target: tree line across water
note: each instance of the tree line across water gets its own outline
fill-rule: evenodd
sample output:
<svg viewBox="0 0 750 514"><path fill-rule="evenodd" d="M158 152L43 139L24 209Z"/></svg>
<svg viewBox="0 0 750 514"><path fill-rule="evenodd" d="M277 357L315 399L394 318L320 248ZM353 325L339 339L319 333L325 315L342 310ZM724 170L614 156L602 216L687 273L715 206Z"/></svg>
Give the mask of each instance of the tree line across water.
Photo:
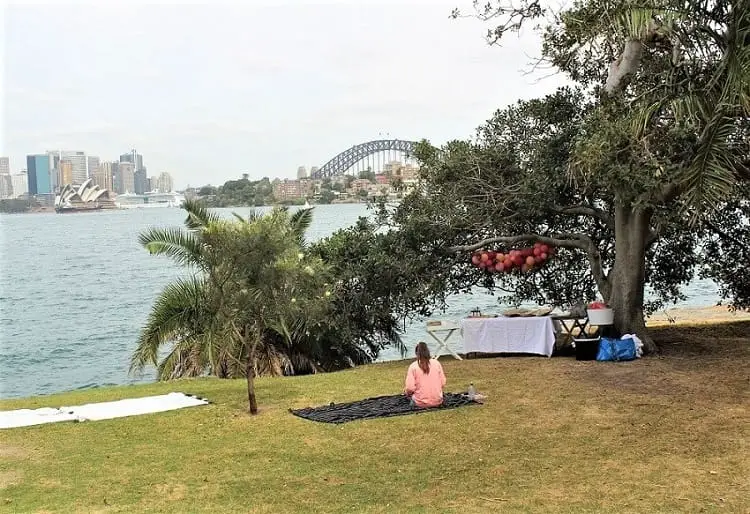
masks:
<svg viewBox="0 0 750 514"><path fill-rule="evenodd" d="M717 281L723 298L731 308L750 308L750 248L750 0L624 2L583 0L557 14L548 12L537 1L523 0L514 9L490 1L475 14L492 25L488 35L492 44L521 29L539 30L543 41L541 60L569 76L572 84L542 98L522 101L496 112L470 139L449 142L438 147L423 140L414 155L420 162L420 185L396 207L379 204L376 216L308 247L302 236L312 212L276 210L266 216L222 222L198 204L188 204L187 231L145 233L143 242L151 252L167 254L202 271L195 279L171 285L157 302L134 357L134 369L156 361L157 347L169 343L172 353L158 364L163 378L208 372L221 376L247 376L251 411L256 410L251 379L259 373L301 373L330 370L373 360L385 345L400 345L399 326L404 318L426 315L444 306L447 297L482 287L498 293L500 301L565 306L601 299L614 309L616 332L639 334L648 352L657 350L644 324L647 313L683 298L682 287L697 275ZM558 250L544 266L517 273L472 266L472 253L482 249L504 254L539 243ZM646 286L654 293L654 301L645 302Z"/></svg>

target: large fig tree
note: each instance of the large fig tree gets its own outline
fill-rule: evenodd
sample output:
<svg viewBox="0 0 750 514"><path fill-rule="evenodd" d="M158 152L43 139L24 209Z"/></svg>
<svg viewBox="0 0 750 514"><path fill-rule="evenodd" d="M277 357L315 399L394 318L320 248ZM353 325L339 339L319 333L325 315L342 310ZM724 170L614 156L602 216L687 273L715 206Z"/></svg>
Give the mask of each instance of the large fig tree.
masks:
<svg viewBox="0 0 750 514"><path fill-rule="evenodd" d="M717 2L701 1L628 2L609 0L584 0L551 17L538 3L525 1L515 8L488 4L478 13L482 18L500 23L488 35L496 43L509 31L521 30L531 20L542 19L542 60L568 74L574 85L544 99L519 103L495 114L471 141L453 142L437 149L424 142L417 152L422 164L422 185L393 215L393 221L413 243L424 248L442 247L457 254L456 263L468 261L469 252L479 249L542 242L562 248L555 263L543 271L523 275L480 278L465 265L465 281L493 286L498 282L518 300L560 301L591 299L598 293L615 310L615 328L622 333L637 333L645 340L648 351L655 349L645 328L644 311L655 306L645 303L645 286L652 288L661 302L680 299L680 285L692 279L697 267L705 263L706 252L738 244L736 231L747 230L747 193L744 181L750 178L748 145L750 100L750 0ZM708 275L731 282L723 291L736 299L747 293L740 276L706 269ZM740 225L720 228L716 213L730 209ZM448 288L466 287L455 280Z"/></svg>

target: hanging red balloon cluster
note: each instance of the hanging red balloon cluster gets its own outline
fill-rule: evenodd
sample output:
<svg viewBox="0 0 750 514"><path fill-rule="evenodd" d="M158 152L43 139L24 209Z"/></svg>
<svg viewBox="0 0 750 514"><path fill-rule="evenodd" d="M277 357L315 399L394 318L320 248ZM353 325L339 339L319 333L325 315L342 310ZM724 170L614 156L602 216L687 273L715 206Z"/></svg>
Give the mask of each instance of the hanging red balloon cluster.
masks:
<svg viewBox="0 0 750 514"><path fill-rule="evenodd" d="M509 272L515 270L519 270L523 272L532 271L540 268L546 263L555 252L555 248L545 244L539 243L535 243L533 247L511 250L507 252L486 250L475 252L472 256L471 261L474 266L492 273Z"/></svg>

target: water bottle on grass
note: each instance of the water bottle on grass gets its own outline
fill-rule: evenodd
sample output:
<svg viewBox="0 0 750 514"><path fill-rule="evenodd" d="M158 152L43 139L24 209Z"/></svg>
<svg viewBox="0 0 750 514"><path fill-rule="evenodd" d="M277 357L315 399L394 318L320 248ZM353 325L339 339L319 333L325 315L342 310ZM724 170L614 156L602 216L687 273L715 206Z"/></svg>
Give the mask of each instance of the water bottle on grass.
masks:
<svg viewBox="0 0 750 514"><path fill-rule="evenodd" d="M474 382L470 383L468 390L467 395L470 400L474 400L476 395L476 390L473 383Z"/></svg>

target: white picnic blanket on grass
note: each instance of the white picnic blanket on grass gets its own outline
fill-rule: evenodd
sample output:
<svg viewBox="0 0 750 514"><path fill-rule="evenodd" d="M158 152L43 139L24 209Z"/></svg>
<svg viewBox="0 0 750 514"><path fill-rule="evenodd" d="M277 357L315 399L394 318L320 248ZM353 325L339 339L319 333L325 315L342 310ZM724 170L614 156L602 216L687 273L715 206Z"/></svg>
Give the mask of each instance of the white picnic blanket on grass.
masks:
<svg viewBox="0 0 750 514"><path fill-rule="evenodd" d="M55 408L42 408L33 410L25 409L10 411L0 411L0 429L36 425L64 421L91 421L109 419L174 410L188 407L209 404L207 400L191 396L178 392L174 392L162 395L88 404L77 406Z"/></svg>

